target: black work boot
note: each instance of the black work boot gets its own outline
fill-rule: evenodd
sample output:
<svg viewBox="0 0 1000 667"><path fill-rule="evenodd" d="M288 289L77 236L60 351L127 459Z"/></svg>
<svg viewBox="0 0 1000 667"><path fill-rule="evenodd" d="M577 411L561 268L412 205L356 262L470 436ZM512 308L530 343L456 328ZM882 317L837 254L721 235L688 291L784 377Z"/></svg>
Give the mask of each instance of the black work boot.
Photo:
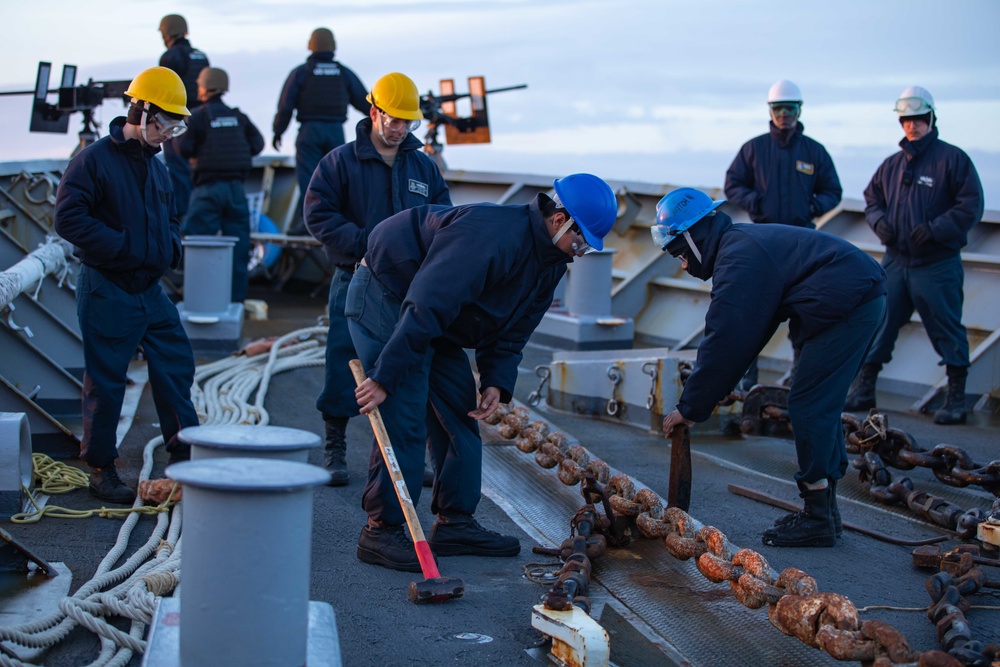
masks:
<svg viewBox="0 0 1000 667"><path fill-rule="evenodd" d="M844 411L851 412L869 410L876 407L876 392L875 388L877 377L882 368L880 364L870 364L866 363L862 367L855 386L849 393L845 402Z"/></svg>
<svg viewBox="0 0 1000 667"><path fill-rule="evenodd" d="M833 522L834 524L835 535L837 538L841 538L843 533L843 528L842 521L837 502L837 484L838 480L832 479L828 479L828 487L830 496Z"/></svg>
<svg viewBox="0 0 1000 667"><path fill-rule="evenodd" d="M947 366L948 384L945 404L935 412L933 420L935 424L946 425L965 424L967 420L965 393L968 367Z"/></svg>
<svg viewBox="0 0 1000 667"><path fill-rule="evenodd" d="M332 417L324 415L325 433L325 443L324 466L331 475L329 486L343 486L348 484L349 476L346 465L346 429L349 418L343 417Z"/></svg>
<svg viewBox="0 0 1000 667"><path fill-rule="evenodd" d="M432 526L428 541L434 554L438 556L448 556L467 555L504 557L517 555L520 551L519 541L514 536L506 536L486 529L479 525L472 515L449 515L439 514L438 519Z"/></svg>
<svg viewBox="0 0 1000 667"><path fill-rule="evenodd" d="M838 480L828 479L828 488L830 493L831 501L832 516L834 525L834 531L837 538L841 538L843 533L843 529L841 517L837 503L836 489ZM794 520L806 510L801 510L787 514L774 521L774 526L783 526Z"/></svg>
<svg viewBox="0 0 1000 667"><path fill-rule="evenodd" d="M91 468L89 490L90 494L104 501L117 504L132 504L135 500L135 492L123 483L118 475L114 461L101 468Z"/></svg>
<svg viewBox="0 0 1000 667"><path fill-rule="evenodd" d="M360 561L400 571L411 572L421 572L421 567L414 546L405 525L390 524L369 519L367 524L362 530L358 541L357 556Z"/></svg>
<svg viewBox="0 0 1000 667"><path fill-rule="evenodd" d="M781 523L764 531L762 541L764 545L784 547L830 547L835 545L836 539L832 508L833 502L830 486L815 490L809 489L800 484L801 496L804 501L804 509Z"/></svg>

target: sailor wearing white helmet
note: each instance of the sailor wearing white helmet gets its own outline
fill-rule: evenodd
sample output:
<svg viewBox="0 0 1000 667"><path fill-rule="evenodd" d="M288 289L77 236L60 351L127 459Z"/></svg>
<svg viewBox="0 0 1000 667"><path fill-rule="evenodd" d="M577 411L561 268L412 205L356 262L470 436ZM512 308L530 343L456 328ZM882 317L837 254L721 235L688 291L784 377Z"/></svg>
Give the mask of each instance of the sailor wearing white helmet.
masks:
<svg viewBox="0 0 1000 667"><path fill-rule="evenodd" d="M970 359L968 338L962 320L964 274L960 254L970 230L981 220L985 207L982 186L974 164L964 151L939 139L937 110L930 92L919 86L910 86L901 93L894 107L905 135L898 145L902 148L879 166L865 191L866 220L886 248L882 264L888 277L887 318L873 345L844 408L849 411L865 411L876 406L875 381L884 364L889 363L899 330L909 322L915 309L949 378L945 402L934 414L935 424L960 424L967 420L965 392Z"/></svg>

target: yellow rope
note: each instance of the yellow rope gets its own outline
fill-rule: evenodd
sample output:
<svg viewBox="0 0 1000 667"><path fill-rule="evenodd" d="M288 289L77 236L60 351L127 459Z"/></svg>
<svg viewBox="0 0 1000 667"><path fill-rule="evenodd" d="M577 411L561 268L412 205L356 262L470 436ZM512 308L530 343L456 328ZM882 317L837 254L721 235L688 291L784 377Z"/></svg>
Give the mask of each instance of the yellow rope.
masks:
<svg viewBox="0 0 1000 667"><path fill-rule="evenodd" d="M65 493L88 486L89 478L87 474L78 468L56 461L43 453L34 453L32 457L33 473L37 481L37 487L40 491L49 495L53 495Z"/></svg>
<svg viewBox="0 0 1000 667"><path fill-rule="evenodd" d="M12 523L24 524L37 522L44 517L68 519L80 519L95 516L103 518L122 518L134 513L152 515L168 511L178 502L172 499L178 486L175 482L167 499L163 502L154 506L147 505L130 508L114 508L102 507L98 509L77 510L51 505L40 507L34 496L28 489L22 487L35 511L19 513L9 517ZM89 476L77 468L54 460L44 454L34 453L32 457L34 475L38 482L37 488L49 495L66 493L89 485Z"/></svg>

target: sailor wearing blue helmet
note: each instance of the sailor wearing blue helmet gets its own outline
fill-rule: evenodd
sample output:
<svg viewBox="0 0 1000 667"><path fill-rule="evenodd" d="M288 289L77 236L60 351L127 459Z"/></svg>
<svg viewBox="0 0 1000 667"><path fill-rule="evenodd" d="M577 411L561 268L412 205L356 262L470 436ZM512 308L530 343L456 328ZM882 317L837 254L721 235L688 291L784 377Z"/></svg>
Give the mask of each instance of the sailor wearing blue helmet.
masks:
<svg viewBox="0 0 1000 667"><path fill-rule="evenodd" d="M482 528L473 517L481 495L482 442L477 423L511 400L523 347L545 313L569 262L593 248L600 249L617 216L617 202L609 185L591 174L574 174L554 182L554 197L540 192L531 203L520 205L471 204L454 207L433 205L415 207L387 218L371 230L364 259L350 282L345 311L351 336L368 377L354 393L363 414L378 406L414 504L420 499L425 443L429 444L437 473L430 509L438 516L428 540L435 555L514 556L521 550L517 539ZM404 526L404 516L383 459L374 448L362 501L369 518L359 537L357 557L364 562L404 571L420 571L420 565ZM475 350L479 381L478 391L465 349Z"/></svg>
<svg viewBox="0 0 1000 667"><path fill-rule="evenodd" d="M836 503L836 483L846 472L847 460L841 417L843 401L885 312L885 274L876 262L849 242L819 231L788 226L736 224L704 193L687 187L666 194L657 206L657 220L651 231L658 246L680 260L683 269L696 278L712 281L711 299L694 372L688 377L676 408L662 421L665 435L670 436L675 426L705 421L772 337L780 323L788 319L790 341L799 351L799 365L789 391L788 408L794 432L799 470L795 477L805 509L782 518L763 533L764 545L832 547L841 528Z"/></svg>

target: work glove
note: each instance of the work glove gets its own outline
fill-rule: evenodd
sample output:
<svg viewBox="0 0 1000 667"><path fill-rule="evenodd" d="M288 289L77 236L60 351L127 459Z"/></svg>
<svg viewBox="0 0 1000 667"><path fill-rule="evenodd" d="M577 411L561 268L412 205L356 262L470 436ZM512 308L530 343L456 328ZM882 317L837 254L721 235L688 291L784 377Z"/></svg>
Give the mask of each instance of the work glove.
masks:
<svg viewBox="0 0 1000 667"><path fill-rule="evenodd" d="M280 151L281 150L280 145L281 147L281 137L279 136L275 136L272 141L272 146L276 151Z"/></svg>
<svg viewBox="0 0 1000 667"><path fill-rule="evenodd" d="M895 232L883 218L874 225L874 230L880 241L885 245L889 245L895 241Z"/></svg>
<svg viewBox="0 0 1000 667"><path fill-rule="evenodd" d="M913 242L919 246L932 242L934 240L932 231L927 223L916 226L911 232L910 237Z"/></svg>

